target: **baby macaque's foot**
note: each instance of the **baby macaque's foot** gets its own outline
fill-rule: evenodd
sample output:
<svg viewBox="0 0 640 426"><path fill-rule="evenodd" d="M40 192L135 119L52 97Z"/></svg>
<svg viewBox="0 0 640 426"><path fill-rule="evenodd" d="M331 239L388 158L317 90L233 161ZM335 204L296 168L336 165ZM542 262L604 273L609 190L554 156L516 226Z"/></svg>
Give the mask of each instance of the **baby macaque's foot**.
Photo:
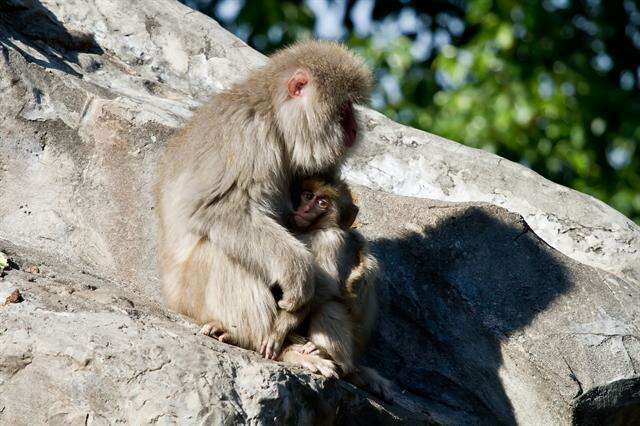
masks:
<svg viewBox="0 0 640 426"><path fill-rule="evenodd" d="M321 358L320 356L312 355L302 355L299 361L300 365L308 369L314 373L318 373L328 378L339 378L339 376L336 364L332 361L328 359Z"/></svg>
<svg viewBox="0 0 640 426"><path fill-rule="evenodd" d="M283 351L282 355L279 360L306 368L313 373L320 374L328 378L337 378L339 377L337 365L332 360L324 358L318 355L312 355L304 353L304 349L305 345L301 344L293 344L286 347Z"/></svg>
<svg viewBox="0 0 640 426"><path fill-rule="evenodd" d="M226 343L230 342L230 336L222 326L219 322L208 322L210 323L205 323L202 327L200 331L201 334L214 338L221 342Z"/></svg>

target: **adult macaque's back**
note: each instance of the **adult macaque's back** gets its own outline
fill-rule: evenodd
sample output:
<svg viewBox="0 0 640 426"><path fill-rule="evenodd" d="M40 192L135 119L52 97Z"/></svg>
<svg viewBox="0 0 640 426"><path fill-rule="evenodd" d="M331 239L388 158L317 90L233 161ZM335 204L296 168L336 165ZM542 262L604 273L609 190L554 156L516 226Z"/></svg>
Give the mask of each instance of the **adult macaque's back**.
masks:
<svg viewBox="0 0 640 426"><path fill-rule="evenodd" d="M321 42L306 42L297 44L274 55L263 68L254 71L243 81L212 98L168 144L160 166L156 195L157 210L159 217L159 251L163 293L167 303L172 309L192 317L201 324L214 324L224 329L232 342L248 349L259 350L268 340L276 352L299 315L285 315L303 308L314 294L314 260L307 248L283 227L284 218L290 210L290 181L292 176L331 172L337 166L347 149L356 142L360 130L353 105L367 100L371 83L371 76L359 59L337 44ZM277 284L283 297L276 303L271 290Z"/></svg>

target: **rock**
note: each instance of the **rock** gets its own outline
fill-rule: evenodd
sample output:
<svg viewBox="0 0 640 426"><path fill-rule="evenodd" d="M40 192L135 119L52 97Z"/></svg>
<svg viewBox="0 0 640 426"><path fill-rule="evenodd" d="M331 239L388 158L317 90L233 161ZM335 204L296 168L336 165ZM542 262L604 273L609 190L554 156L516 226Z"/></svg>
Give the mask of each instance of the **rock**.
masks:
<svg viewBox="0 0 640 426"><path fill-rule="evenodd" d="M489 204L452 204L407 197L396 197L362 188L357 193L362 206L360 231L367 237L382 266L383 274L379 284L382 302L382 318L373 340L374 344L366 360L414 394L420 397L435 420L445 424L521 424L525 425L586 423L597 412L602 424L629 424L615 422L624 419L640 420L640 376L640 336L638 332L640 307L640 288L635 284L604 271L580 263L556 251L535 234L521 216Z"/></svg>
<svg viewBox="0 0 640 426"><path fill-rule="evenodd" d="M150 302L81 273L64 271L55 279L47 278L37 284L30 283L25 272L12 270L6 277L28 295L28 303L0 307L0 424L109 424L121 422L131 424L169 423L184 424L270 424L274 423L309 424L316 418L323 418L330 422L350 422L354 418L373 423L397 423L401 418L426 423L426 417L404 412L398 408L387 410L360 391L342 382L329 381L299 369L263 360L258 354L229 346L199 334L196 325L179 316L166 311L154 301Z"/></svg>
<svg viewBox="0 0 640 426"><path fill-rule="evenodd" d="M361 209L360 229L370 241L384 268L379 284L381 318L365 360L406 390L391 404L385 404L341 381L331 381L262 359L255 354L198 336L195 324L162 308L155 262L154 213L151 192L158 156L165 141L206 97L222 89L265 59L210 19L171 0L69 0L63 1L11 0L0 5L0 183L0 249L15 263L0 282L2 289L19 290L26 302L0 307L0 423L238 423L311 423L560 424L639 420L640 354L640 232L637 226L599 201L547 181L525 168L498 157L396 124L366 109L367 137L348 162L343 173L351 182L369 185L356 189ZM38 265L37 282L29 271L27 265ZM393 195L438 198L447 202Z"/></svg>
<svg viewBox="0 0 640 426"><path fill-rule="evenodd" d="M526 167L486 152L464 146L437 136L395 123L375 111L364 110L369 130L366 142L358 147L342 173L350 182L405 196L423 197L452 202L486 202L503 207L522 216L536 233L555 249L582 263L600 268L640 285L640 228L625 216L592 197L548 181Z"/></svg>

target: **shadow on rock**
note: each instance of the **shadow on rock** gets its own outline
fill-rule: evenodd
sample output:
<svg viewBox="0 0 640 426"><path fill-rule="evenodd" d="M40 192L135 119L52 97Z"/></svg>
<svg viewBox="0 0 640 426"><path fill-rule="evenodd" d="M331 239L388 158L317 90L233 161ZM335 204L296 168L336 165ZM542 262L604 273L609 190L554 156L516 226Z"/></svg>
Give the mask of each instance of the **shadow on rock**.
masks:
<svg viewBox="0 0 640 426"><path fill-rule="evenodd" d="M104 53L91 34L77 32L67 30L57 18L37 0L10 0L6 2L0 2L0 42L18 51L30 62L46 68L53 68L80 78L82 75L69 66L65 61L78 64L78 53L91 53L100 54ZM20 44L27 45L36 50L46 59L35 57L21 48Z"/></svg>
<svg viewBox="0 0 640 426"><path fill-rule="evenodd" d="M412 232L399 239L377 239L370 244L381 263L382 273L378 291L381 302L379 327L372 339L372 350L364 361L377 366L406 389L423 399L429 410L449 423L516 424L516 418L498 373L502 365L501 341L528 324L558 296L571 287L562 265L550 255L553 251L531 231L524 221L504 211L499 216L492 213L493 207L456 207L436 225L425 228L422 233Z"/></svg>

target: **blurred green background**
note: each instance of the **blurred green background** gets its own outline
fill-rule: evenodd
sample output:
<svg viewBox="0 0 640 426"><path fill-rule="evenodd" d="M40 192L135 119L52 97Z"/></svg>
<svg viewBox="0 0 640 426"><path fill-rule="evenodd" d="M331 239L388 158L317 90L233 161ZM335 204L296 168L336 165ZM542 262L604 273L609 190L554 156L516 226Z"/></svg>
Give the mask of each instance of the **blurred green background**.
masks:
<svg viewBox="0 0 640 426"><path fill-rule="evenodd" d="M311 37L344 41L366 58L376 73L377 86L372 101L373 107L395 120L522 163L553 181L596 196L640 224L640 6L637 1L571 0L516 1L502 0L396 1L368 0L346 1L312 0L301 2L266 0L181 0L186 4L211 16L254 48L266 54L294 41Z"/></svg>

